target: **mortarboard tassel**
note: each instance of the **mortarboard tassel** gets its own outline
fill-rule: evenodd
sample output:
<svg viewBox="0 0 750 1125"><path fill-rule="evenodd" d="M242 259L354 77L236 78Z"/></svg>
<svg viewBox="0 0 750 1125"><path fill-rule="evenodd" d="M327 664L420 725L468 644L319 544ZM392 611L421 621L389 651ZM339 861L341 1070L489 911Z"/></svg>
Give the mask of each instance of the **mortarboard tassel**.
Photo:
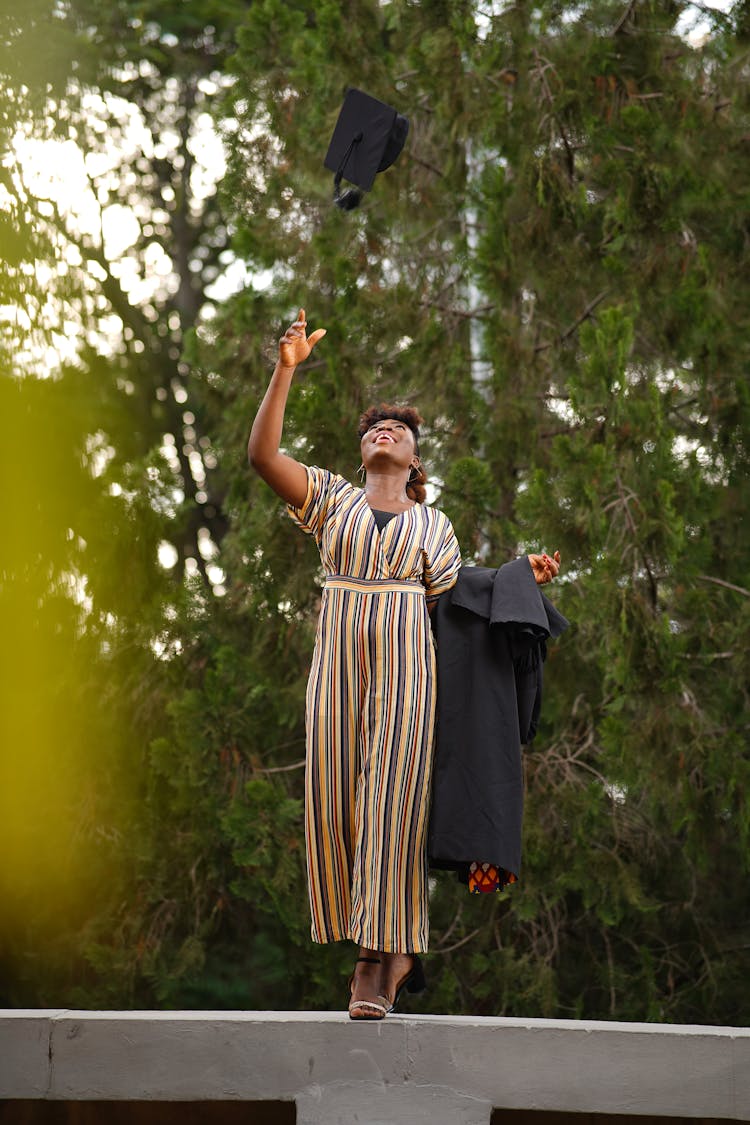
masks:
<svg viewBox="0 0 750 1125"><path fill-rule="evenodd" d="M361 130L355 135L347 148L335 174L333 198L336 206L345 211L350 211L358 207L363 194L357 188L352 188L341 194L340 187L344 169L355 145L362 141L363 134Z"/></svg>

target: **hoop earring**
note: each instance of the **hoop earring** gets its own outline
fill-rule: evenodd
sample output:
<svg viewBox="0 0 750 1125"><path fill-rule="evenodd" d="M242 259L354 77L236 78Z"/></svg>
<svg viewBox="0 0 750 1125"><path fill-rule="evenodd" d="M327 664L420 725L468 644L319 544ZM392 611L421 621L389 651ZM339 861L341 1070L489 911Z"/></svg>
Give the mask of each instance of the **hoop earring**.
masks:
<svg viewBox="0 0 750 1125"><path fill-rule="evenodd" d="M361 482L365 482L364 481L366 474L366 470L363 463L356 471L359 478Z"/></svg>
<svg viewBox="0 0 750 1125"><path fill-rule="evenodd" d="M414 482L415 480L419 480L421 475L421 465L419 466L411 466L410 473L409 477L407 481L407 485ZM413 473L417 474L414 476L410 475Z"/></svg>

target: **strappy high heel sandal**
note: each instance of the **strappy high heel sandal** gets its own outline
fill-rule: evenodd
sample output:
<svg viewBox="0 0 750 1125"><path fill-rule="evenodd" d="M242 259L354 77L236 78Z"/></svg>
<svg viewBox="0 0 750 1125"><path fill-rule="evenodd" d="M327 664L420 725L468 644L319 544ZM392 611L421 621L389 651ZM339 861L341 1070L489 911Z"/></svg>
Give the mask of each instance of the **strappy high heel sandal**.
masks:
<svg viewBox="0 0 750 1125"><path fill-rule="evenodd" d="M371 1000L351 999L348 1008L349 1017L353 1020L382 1020L390 1009L386 997L378 996ZM375 964L381 964L381 959L377 957L365 957L357 957L357 962L363 962ZM353 972L348 982L351 995L354 976Z"/></svg>

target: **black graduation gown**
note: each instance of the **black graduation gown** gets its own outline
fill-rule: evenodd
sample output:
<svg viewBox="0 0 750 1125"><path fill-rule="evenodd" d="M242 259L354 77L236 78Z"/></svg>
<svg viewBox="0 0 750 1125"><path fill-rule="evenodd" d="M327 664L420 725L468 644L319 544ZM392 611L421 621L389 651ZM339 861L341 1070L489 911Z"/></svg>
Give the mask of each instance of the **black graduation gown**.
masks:
<svg viewBox="0 0 750 1125"><path fill-rule="evenodd" d="M437 696L436 738L428 849L431 867L455 868L464 877L471 861L489 862L517 875L520 869L523 792L521 745L534 739L541 702L543 662L546 656L546 640L559 636L569 623L540 591L527 556L497 568L461 567L456 585L439 599L432 618L437 645Z"/></svg>

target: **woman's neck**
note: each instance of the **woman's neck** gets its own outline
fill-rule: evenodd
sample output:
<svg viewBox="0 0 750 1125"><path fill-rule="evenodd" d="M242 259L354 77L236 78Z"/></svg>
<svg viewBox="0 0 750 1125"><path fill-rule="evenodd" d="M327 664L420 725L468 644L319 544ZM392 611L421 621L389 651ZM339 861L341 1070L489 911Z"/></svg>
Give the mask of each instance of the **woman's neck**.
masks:
<svg viewBox="0 0 750 1125"><path fill-rule="evenodd" d="M365 487L365 497L370 506L384 510L403 510L412 506L414 502L406 495L404 478L401 474L395 475L377 472L369 472Z"/></svg>

